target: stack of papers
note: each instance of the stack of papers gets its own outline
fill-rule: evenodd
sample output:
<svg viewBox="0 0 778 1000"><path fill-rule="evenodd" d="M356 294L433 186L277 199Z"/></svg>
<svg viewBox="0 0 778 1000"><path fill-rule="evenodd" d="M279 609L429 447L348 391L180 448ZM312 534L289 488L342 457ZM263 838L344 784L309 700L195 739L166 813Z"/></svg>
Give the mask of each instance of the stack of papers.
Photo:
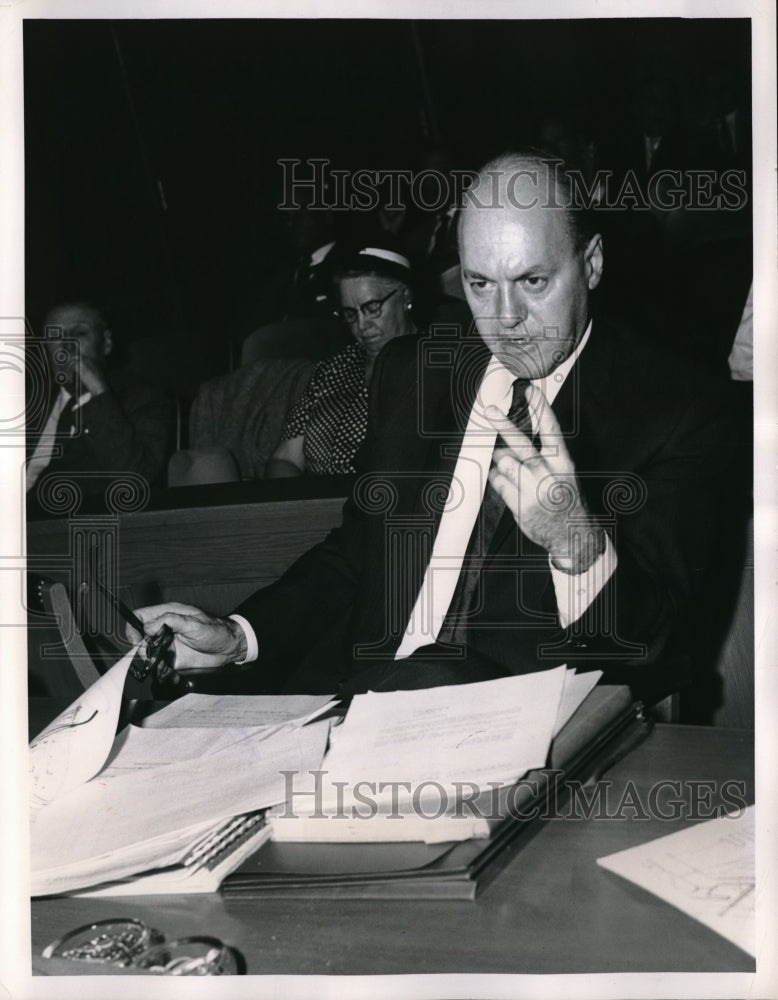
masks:
<svg viewBox="0 0 778 1000"><path fill-rule="evenodd" d="M257 725L230 725L222 715L221 723L211 727L140 728L129 726L114 739L124 681L134 651L130 652L37 737L30 746L32 894L36 895L66 892L174 866L184 869L160 879L167 885L172 878L194 891L225 872L224 850L232 844L234 866L268 834L254 813L284 800L286 791L285 769L307 771L320 767L327 743L329 722L305 723L310 715L327 709L327 699L319 699L316 706L304 705L304 718L295 717L297 702L285 709L274 699L263 699L266 714ZM169 711L171 717L187 709L173 705ZM142 891L154 891L148 883Z"/></svg>
<svg viewBox="0 0 778 1000"><path fill-rule="evenodd" d="M319 773L293 776L284 805L271 811L274 840L319 842L420 840L431 843L489 836L488 803L498 789L513 784L528 772L546 765L552 740L602 676L598 671L579 675L563 666L552 670L477 683L420 690L355 695L344 722L331 732L331 746Z"/></svg>
<svg viewBox="0 0 778 1000"><path fill-rule="evenodd" d="M258 849L269 838L271 831L265 820L265 810L261 810L214 825L208 823L203 829L201 835L193 840L182 857L175 851L172 856L174 860L168 867L160 867L149 873L100 884L96 887L70 893L75 896L111 896L171 893L216 892L223 879Z"/></svg>
<svg viewBox="0 0 778 1000"><path fill-rule="evenodd" d="M490 828L489 838L468 838L452 842L435 842L423 832L441 827L449 834L467 823L455 814L437 816L438 802L425 809L430 818L418 818L398 805L397 816L377 814L372 820L353 821L355 827L380 830L383 825L386 836L365 841L365 834L335 842L282 842L271 840L224 880L220 891L237 898L256 899L277 895L314 899L372 898L417 899L471 899L493 878L522 843L522 836L544 812L544 807L567 779L589 782L649 733L651 726L626 687L605 687L594 688L553 740L546 767L531 771L512 786L500 785L484 805ZM343 829L349 822L342 818L324 818L321 814L283 821L293 828L307 825L309 833L330 827ZM460 704L470 705L478 685L459 688ZM593 677L572 679L573 689L593 683ZM406 826L416 823L418 840L403 835ZM564 720L568 694L563 694L557 726ZM471 804L463 799L458 804L466 816ZM338 747L344 730L336 729L335 743ZM328 762L326 757L321 770L323 783ZM423 745L424 729L419 726L418 739Z"/></svg>
<svg viewBox="0 0 778 1000"><path fill-rule="evenodd" d="M489 837L492 825L478 804L494 809L495 794L548 761L552 740L597 683L599 672L578 675L564 667L474 684L355 696L342 723L331 729L327 717L336 703L326 696L274 697L187 695L146 720L142 727L129 726L115 737L123 686L134 650L112 668L32 742L30 750L32 879L33 895L82 891L99 894L211 891L266 840L317 841L422 841L433 843Z"/></svg>

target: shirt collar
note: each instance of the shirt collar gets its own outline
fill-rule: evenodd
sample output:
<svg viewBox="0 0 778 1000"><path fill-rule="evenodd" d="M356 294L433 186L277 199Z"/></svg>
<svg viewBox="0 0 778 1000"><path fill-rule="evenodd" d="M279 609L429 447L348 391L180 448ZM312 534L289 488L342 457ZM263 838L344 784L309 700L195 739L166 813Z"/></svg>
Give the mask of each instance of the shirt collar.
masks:
<svg viewBox="0 0 778 1000"><path fill-rule="evenodd" d="M479 391L479 395L483 408L491 404L497 406L502 412L507 414L512 399L513 385L517 376L508 369L493 354L486 368ZM590 318L582 337L571 354L549 374L543 377L531 380L532 384L538 387L543 393L549 404L553 402L586 345L591 334L592 322Z"/></svg>
<svg viewBox="0 0 778 1000"><path fill-rule="evenodd" d="M61 387L59 396L57 402L57 409L60 414L65 406L72 397L71 393L67 391L64 387ZM87 391L79 396L73 405L73 410L76 410L91 400L91 392Z"/></svg>

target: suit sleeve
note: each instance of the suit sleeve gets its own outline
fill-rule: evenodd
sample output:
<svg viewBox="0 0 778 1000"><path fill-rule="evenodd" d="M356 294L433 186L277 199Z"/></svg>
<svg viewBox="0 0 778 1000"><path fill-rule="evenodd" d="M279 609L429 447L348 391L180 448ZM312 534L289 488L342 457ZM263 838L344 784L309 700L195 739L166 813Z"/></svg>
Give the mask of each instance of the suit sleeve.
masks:
<svg viewBox="0 0 778 1000"><path fill-rule="evenodd" d="M91 456L91 464L97 469L113 472L133 472L144 477L150 484L158 479L162 473L173 435L173 405L164 394L150 387L140 386L137 390L118 396L111 388L90 400L82 407L81 441Z"/></svg>
<svg viewBox="0 0 778 1000"><path fill-rule="evenodd" d="M616 662L636 666L653 664L666 652L686 612L696 577L716 569L718 550L727 519L732 514L730 473L734 448L727 410L727 394L708 387L677 406L652 449L625 478L614 471L605 496L605 521L619 560L614 574L583 615L543 648L544 656L553 648L559 658L576 663L590 659L601 665Z"/></svg>
<svg viewBox="0 0 778 1000"><path fill-rule="evenodd" d="M341 525L294 563L277 582L255 593L233 611L249 622L257 637L259 669L267 662L291 664L301 660L325 634L338 626L347 628L360 582L365 548L365 527L364 514L352 495L344 505ZM368 472L373 468L381 423L381 383L391 381L391 376L385 378L385 365L382 354L377 363L371 384L366 438L355 460L360 474Z"/></svg>

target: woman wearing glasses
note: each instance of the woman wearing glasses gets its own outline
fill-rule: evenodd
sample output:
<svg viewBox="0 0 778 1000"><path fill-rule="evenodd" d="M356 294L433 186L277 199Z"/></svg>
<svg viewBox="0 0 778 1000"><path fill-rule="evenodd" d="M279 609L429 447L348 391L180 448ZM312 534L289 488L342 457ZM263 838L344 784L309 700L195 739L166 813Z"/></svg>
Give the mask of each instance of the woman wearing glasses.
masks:
<svg viewBox="0 0 778 1000"><path fill-rule="evenodd" d="M396 337L415 334L411 267L407 258L391 247L384 236L339 256L335 266L335 281L341 305L336 314L348 327L355 341L340 353L318 365L305 392L289 413L282 434L282 440L268 464L265 475L271 478L288 477L306 474L319 475L355 473L354 457L366 433L369 383L376 358L383 346Z"/></svg>

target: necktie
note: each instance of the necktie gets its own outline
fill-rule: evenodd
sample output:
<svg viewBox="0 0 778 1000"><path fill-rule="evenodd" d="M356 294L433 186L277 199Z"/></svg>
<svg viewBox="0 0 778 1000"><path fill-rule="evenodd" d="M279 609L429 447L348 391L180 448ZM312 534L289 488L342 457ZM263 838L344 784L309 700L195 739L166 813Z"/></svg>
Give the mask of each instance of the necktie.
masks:
<svg viewBox="0 0 778 1000"><path fill-rule="evenodd" d="M505 510L505 502L487 481L483 502L469 541L462 570L449 609L438 636L438 642L463 642L466 625L463 617L471 607L485 561L499 523ZM532 438L532 421L526 398L526 391L530 383L528 379L515 379L512 400L507 417L520 430Z"/></svg>

